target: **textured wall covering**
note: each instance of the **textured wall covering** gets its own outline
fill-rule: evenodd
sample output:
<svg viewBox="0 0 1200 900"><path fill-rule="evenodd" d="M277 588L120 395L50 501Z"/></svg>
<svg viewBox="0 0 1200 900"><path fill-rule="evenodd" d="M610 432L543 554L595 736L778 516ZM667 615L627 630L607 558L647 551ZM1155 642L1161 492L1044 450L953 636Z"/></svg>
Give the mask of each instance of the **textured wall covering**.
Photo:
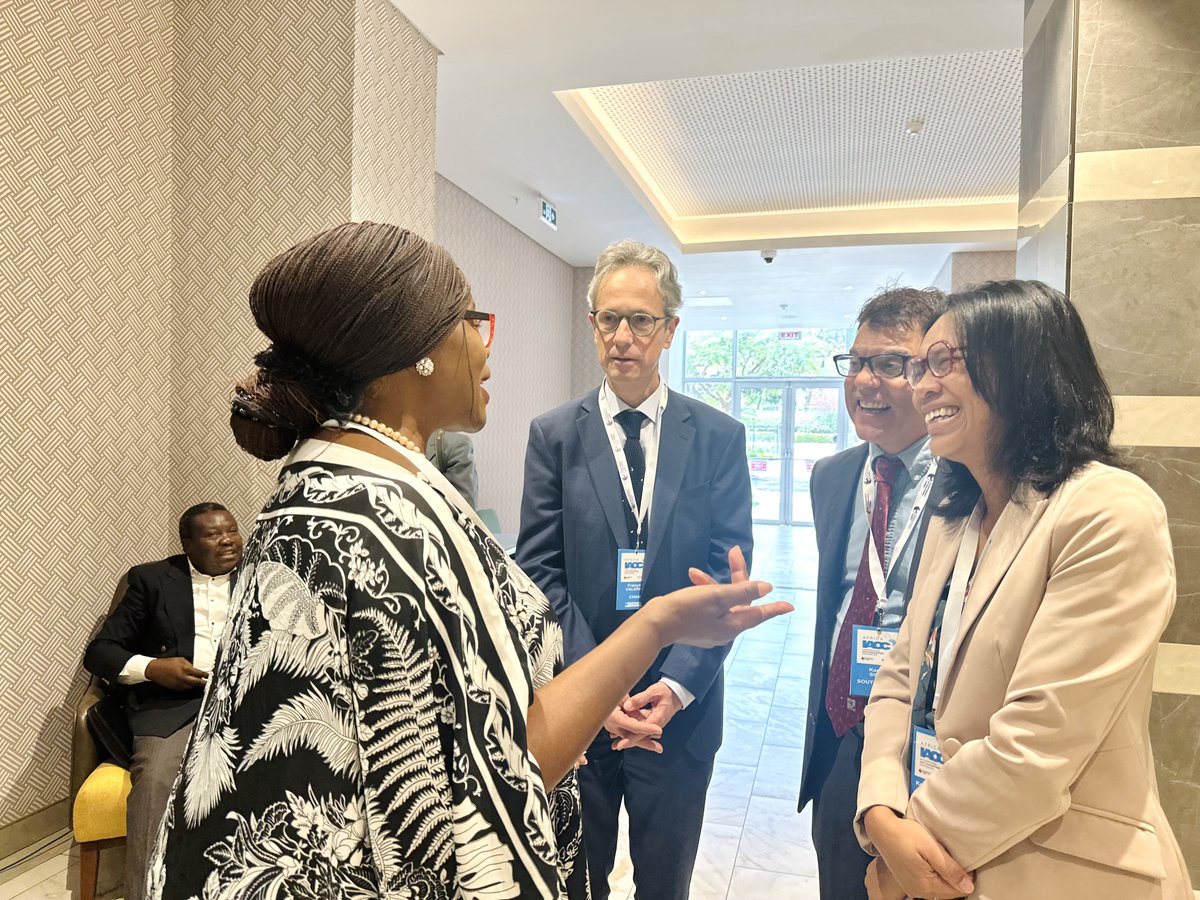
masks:
<svg viewBox="0 0 1200 900"><path fill-rule="evenodd" d="M177 548L173 522L180 509L199 499L221 498L248 527L274 479L275 465L259 464L236 448L227 425L229 389L265 342L254 328L245 302L250 281L268 258L307 235L363 213L432 231L435 53L386 0L233 4L215 0L34 0L0 8L0 169L0 391L8 447L0 497L0 722L22 726L0 728L0 829L66 799L71 711L84 682L79 665L84 644L107 607L117 578L132 563L160 557ZM28 659L37 659L38 677L29 678Z"/></svg>
<svg viewBox="0 0 1200 900"><path fill-rule="evenodd" d="M249 285L266 260L307 235L350 218L354 65L354 8L352 0L233 5L219 0L193 0L178 7L176 19L176 188L174 210L176 305L174 370L173 493L182 505L209 499L223 500L247 529L273 481L276 465L257 462L237 448L228 425L228 399L232 383L249 369L252 354L267 343L252 323L246 300Z"/></svg>
<svg viewBox="0 0 1200 900"><path fill-rule="evenodd" d="M40 0L5 6L0 14L0 324L0 411L7 446L0 485L0 828L65 798L72 708L82 688L81 650L128 562L161 555L169 543L170 517L168 462L170 197L169 6L152 0Z"/></svg>
<svg viewBox="0 0 1200 900"><path fill-rule="evenodd" d="M532 241L448 180L437 177L437 241L448 250L470 281L477 308L497 314L497 330L490 361L492 377L487 386L491 397L486 428L474 437L480 484L480 506L497 509L503 532L517 531L525 454L530 420L571 397L571 328L573 268Z"/></svg>
<svg viewBox="0 0 1200 900"><path fill-rule="evenodd" d="M573 270L571 325L572 347L571 370L571 397L579 396L600 384L602 373L597 359L593 328L588 318L587 289L595 269L588 267L580 267Z"/></svg>
<svg viewBox="0 0 1200 900"><path fill-rule="evenodd" d="M400 224L429 238L434 235L434 160L437 52L388 0L356 0L355 29L352 218L356 220L385 221Z"/></svg>
<svg viewBox="0 0 1200 900"><path fill-rule="evenodd" d="M181 8L178 21L177 118L181 124L176 156L179 176L176 198L177 323L174 494L183 505L200 498L221 497L247 527L271 487L277 466L259 463L237 449L227 424L230 385L249 370L252 355L267 343L249 317L246 300L249 284L266 260L309 234L351 218L377 218L431 231L436 57L432 49L385 0L310 0L282 5L254 4L232 8L221 0L193 1Z"/></svg>

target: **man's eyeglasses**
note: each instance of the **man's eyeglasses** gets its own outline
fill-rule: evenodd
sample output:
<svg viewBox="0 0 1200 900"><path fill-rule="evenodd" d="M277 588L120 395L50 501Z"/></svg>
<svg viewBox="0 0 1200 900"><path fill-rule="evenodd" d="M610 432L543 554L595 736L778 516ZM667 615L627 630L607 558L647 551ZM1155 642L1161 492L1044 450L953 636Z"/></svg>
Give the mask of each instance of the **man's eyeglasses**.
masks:
<svg viewBox="0 0 1200 900"><path fill-rule="evenodd" d="M904 373L911 386L915 388L928 370L937 378L945 377L952 370L955 359L965 359L965 352L960 348L950 345L945 341L940 341L931 345L925 357L912 357L907 360Z"/></svg>
<svg viewBox="0 0 1200 900"><path fill-rule="evenodd" d="M617 331L622 321L627 321L630 329L634 335L645 337L652 335L658 327L659 322L669 320L671 316L656 317L646 313L635 313L627 315L623 315L607 309L592 310L591 317L594 327L602 333L611 334Z"/></svg>
<svg viewBox="0 0 1200 900"><path fill-rule="evenodd" d="M839 354L832 357L838 373L844 377L857 376L864 367L880 378L897 378L904 374L906 362L910 359L909 355L894 353L887 353L871 356L861 356L854 354Z"/></svg>
<svg viewBox="0 0 1200 900"><path fill-rule="evenodd" d="M496 318L494 313L488 313L475 310L468 310L464 315L464 320L473 323L475 328L480 332L485 348L490 348L495 332L495 322Z"/></svg>

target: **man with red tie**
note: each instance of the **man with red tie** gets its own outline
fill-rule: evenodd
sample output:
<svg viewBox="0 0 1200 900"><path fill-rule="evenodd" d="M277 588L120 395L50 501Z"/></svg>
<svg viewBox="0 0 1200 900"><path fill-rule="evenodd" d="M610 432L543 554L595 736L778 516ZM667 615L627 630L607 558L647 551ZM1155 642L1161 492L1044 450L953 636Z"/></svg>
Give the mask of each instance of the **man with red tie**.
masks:
<svg viewBox="0 0 1200 900"><path fill-rule="evenodd" d="M810 490L819 555L815 646L811 676L799 810L813 802L813 841L817 853L821 900L867 900L864 877L871 858L861 849L853 830L863 737L863 714L876 666L895 639L906 610L911 578L916 572L925 525L938 497L940 484L922 416L912 405L912 391L904 375L904 361L918 353L925 327L942 299L940 291L893 287L868 300L859 313L857 331L850 352L833 357L844 378L845 401L861 445L820 461L812 469Z"/></svg>

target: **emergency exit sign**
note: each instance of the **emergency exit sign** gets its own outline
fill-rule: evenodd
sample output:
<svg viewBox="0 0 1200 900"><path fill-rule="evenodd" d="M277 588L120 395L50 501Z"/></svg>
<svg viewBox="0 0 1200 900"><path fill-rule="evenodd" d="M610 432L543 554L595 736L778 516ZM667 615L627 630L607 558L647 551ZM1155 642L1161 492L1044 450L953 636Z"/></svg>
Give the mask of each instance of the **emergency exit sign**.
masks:
<svg viewBox="0 0 1200 900"><path fill-rule="evenodd" d="M779 340L784 341L797 341L802 339L802 331L798 330L782 330L778 332Z"/></svg>
<svg viewBox="0 0 1200 900"><path fill-rule="evenodd" d="M553 230L557 230L557 213L555 207L543 198L540 198L540 217L541 221Z"/></svg>

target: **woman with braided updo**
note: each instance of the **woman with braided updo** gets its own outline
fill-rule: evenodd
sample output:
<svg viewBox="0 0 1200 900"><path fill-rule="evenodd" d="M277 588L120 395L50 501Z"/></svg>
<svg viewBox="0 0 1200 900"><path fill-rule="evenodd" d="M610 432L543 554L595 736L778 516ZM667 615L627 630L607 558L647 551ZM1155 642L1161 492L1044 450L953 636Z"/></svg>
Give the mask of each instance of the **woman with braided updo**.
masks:
<svg viewBox="0 0 1200 900"><path fill-rule="evenodd" d="M149 878L150 897L253 898L574 898L587 896L574 765L607 716L663 647L676 641L711 647L791 607L783 602L752 606L770 587L749 581L741 557L731 559L734 585L701 585L653 599L590 655L561 673L561 632L546 599L494 541L467 504L423 455L424 442L437 428L476 432L486 421L488 362L495 317L475 310L468 283L445 251L396 226L359 223L340 226L303 242L270 262L251 287L250 309L272 346L256 357L257 370L234 390L231 425L239 445L261 459L288 458L247 543L222 644L163 825Z"/></svg>

